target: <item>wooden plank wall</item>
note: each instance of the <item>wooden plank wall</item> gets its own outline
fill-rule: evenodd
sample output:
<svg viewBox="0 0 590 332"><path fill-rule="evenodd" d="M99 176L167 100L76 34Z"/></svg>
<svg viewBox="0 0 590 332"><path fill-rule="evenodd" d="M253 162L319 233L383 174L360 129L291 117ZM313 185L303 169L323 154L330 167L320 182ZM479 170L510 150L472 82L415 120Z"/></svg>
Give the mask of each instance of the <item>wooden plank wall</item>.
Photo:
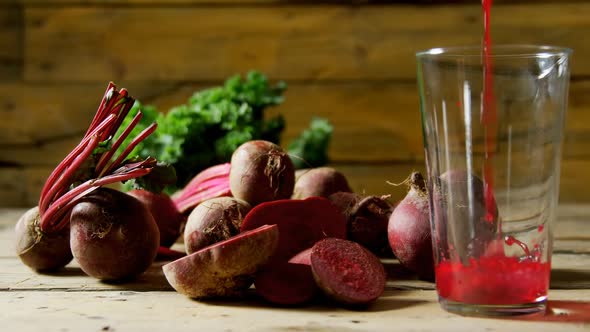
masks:
<svg viewBox="0 0 590 332"><path fill-rule="evenodd" d="M414 69L414 53L419 50L442 45L479 44L481 37L481 1L320 1L240 0L43 0L0 0L0 206L28 206L36 203L39 189L50 170L80 138L95 110L107 82L111 80L128 88L140 101L157 105L163 110L183 102L197 89L219 83L228 76L258 68L274 80L283 79L289 84L285 104L272 111L284 113L289 124L283 139L286 144L303 129L314 114L328 118L336 125L330 152L332 163L349 175L355 189L373 193L391 193L396 199L403 196L403 188L390 186L385 181L401 182L412 169L424 170L423 152ZM586 40L590 32L590 1L498 1L493 8L493 37L496 43L556 44L571 47L575 50L561 185L561 201L590 201L589 175L586 171L590 164L590 45Z"/></svg>

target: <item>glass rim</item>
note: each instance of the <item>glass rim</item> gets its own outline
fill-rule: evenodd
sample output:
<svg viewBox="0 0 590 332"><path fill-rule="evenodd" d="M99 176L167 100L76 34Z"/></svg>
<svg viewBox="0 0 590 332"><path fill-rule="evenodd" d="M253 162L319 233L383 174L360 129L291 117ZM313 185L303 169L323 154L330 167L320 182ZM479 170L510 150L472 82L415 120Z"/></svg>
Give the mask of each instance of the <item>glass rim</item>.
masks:
<svg viewBox="0 0 590 332"><path fill-rule="evenodd" d="M491 46L490 58L502 58L506 57L513 58L532 58L554 56L568 56L573 53L573 49L566 47L547 45L519 44L499 44ZM483 54L483 49L481 45L467 45L464 46L436 47L421 51L416 52L416 58L462 58L481 57Z"/></svg>

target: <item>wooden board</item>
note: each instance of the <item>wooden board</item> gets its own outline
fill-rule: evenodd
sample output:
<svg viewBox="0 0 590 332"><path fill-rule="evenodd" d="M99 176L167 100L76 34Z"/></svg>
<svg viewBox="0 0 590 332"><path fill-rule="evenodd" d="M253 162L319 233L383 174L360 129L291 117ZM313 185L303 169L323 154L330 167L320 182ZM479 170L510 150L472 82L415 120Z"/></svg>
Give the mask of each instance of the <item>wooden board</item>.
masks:
<svg viewBox="0 0 590 332"><path fill-rule="evenodd" d="M439 6L383 5L357 7L343 6L282 6L177 8L171 7L122 8L88 7L26 8L26 25L25 78L30 81L153 80L215 80L254 68L267 72L274 78L306 80L343 79L413 79L415 75L414 55L416 51L432 47L463 44L479 44L481 40L481 9L479 3L471 5ZM493 36L496 43L558 44L574 47L577 59L572 66L574 75L590 75L590 44L583 42L590 31L590 3L508 5L495 7Z"/></svg>
<svg viewBox="0 0 590 332"><path fill-rule="evenodd" d="M4 252L11 244L15 219L24 209L0 209L0 269L2 273L0 280L0 318L5 329L19 331L37 331L42 324L44 331L84 330L121 331L165 330L170 331L193 331L197 325L199 330L217 331L390 331L393 320L397 330L430 330L434 327L444 330L467 331L517 330L522 331L585 331L590 323L590 255L554 253L548 311L545 315L499 319L469 318L451 314L440 309L433 283L417 280L400 267L395 260L383 260L389 276L385 293L373 304L363 310L350 310L326 301L319 301L313 305L291 308L272 306L256 297L252 288L243 298L200 302L189 299L173 291L163 276L161 269L162 262L157 262L145 273L135 280L124 283L105 283L86 276L73 261L65 270L52 274L36 274L25 266L10 252ZM560 221L556 223L556 234L566 235L574 229L579 229L579 237L588 242L590 231L581 220L590 210L587 205L564 205L559 208Z"/></svg>
<svg viewBox="0 0 590 332"><path fill-rule="evenodd" d="M0 83L10 81L14 81L18 79L22 72L22 62L23 58L22 49L23 25L23 13L21 8L14 6L15 7L0 7ZM0 98L0 114L3 114L7 104Z"/></svg>
<svg viewBox="0 0 590 332"><path fill-rule="evenodd" d="M139 331L154 330L177 331L273 331L391 331L392 323L397 331L422 331L439 330L463 332L482 331L587 331L588 317L582 312L589 309L586 301L590 296L590 291L550 291L552 310L548 316L508 319L470 318L453 315L442 310L436 302L435 291L389 291L376 303L367 310L351 310L325 305L320 305L304 308L274 308L255 300L236 302L217 302L203 303L190 300L171 292L104 291L100 292L9 292L0 297L0 308L7 308L0 313L3 324L15 331L38 331L39 326L43 326L44 331L60 331L66 330L87 331Z"/></svg>
<svg viewBox="0 0 590 332"><path fill-rule="evenodd" d="M362 82L290 83L285 95L285 102L278 107L268 109L268 115L284 114L287 125L282 140L285 146L301 133L315 116L326 118L335 126L329 154L333 162L409 162L422 161L424 157L417 88L415 83L385 82ZM8 164L46 166L56 165L78 141L88 126L102 96L106 83L37 85L22 84L0 84L0 100L4 100L7 106L0 124L0 161ZM578 81L571 84L563 155L565 159L590 159L590 96L587 92L590 88L590 81ZM185 103L194 92L217 84L147 83L122 82L118 86L127 88L138 99L144 103L156 105L163 113L174 106Z"/></svg>

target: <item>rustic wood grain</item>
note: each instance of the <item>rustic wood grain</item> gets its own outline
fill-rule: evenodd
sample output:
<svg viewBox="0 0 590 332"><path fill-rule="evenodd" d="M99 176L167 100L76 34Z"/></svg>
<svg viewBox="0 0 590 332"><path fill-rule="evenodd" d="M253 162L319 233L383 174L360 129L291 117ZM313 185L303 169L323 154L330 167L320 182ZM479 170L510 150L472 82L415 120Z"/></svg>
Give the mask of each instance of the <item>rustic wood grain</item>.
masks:
<svg viewBox="0 0 590 332"><path fill-rule="evenodd" d="M471 318L453 315L442 310L437 303L435 291L405 291L389 291L367 310L351 310L324 304L301 308L283 308L271 307L255 299L236 302L228 301L203 303L191 300L172 292L103 291L99 292L9 292L0 297L0 307L5 308L0 315L4 325L22 332L38 331L40 325L47 331L79 330L84 331L137 331L154 330L177 331L195 331L195 326L204 331L317 331L390 331L393 323L397 331L423 331L438 330L463 332L482 331L587 331L588 318L580 310L587 310L590 290L556 290L550 292L552 310L547 316L509 319Z"/></svg>
<svg viewBox="0 0 590 332"><path fill-rule="evenodd" d="M290 83L285 95L286 99L282 105L268 110L268 115L283 114L286 119L287 127L282 138L285 146L304 130L315 115L331 120L334 126L334 133L329 152L330 158L335 162L394 162L420 161L424 158L417 89L415 83L385 82L352 82L313 83ZM90 122L107 83L38 85L37 84L0 84L0 100L4 100L6 105L0 125L0 161L8 164L27 165L54 165L77 143ZM575 81L571 86L563 155L565 159L590 159L590 93L590 81ZM142 102L155 105L164 112L176 105L184 103L195 91L216 84L150 83L123 83L118 86L125 87Z"/></svg>
<svg viewBox="0 0 590 332"><path fill-rule="evenodd" d="M347 6L288 6L176 8L160 7L126 7L122 8L92 7L26 8L26 24L25 79L35 81L62 80L86 81L115 79L156 80L216 80L254 67L267 72L274 78L311 80L328 79L411 79L415 77L414 52L430 47L463 44L479 44L481 39L481 7L477 5L435 6L390 5L353 7ZM590 31L590 3L567 3L563 4L513 5L498 6L495 10L493 36L496 43L558 44L575 48L578 60L572 66L574 75L590 75L590 62L584 60L590 53L590 47L584 38Z"/></svg>
<svg viewBox="0 0 590 332"><path fill-rule="evenodd" d="M22 8L15 6L10 6L6 7L0 7L0 82L14 81L20 78L22 71L23 52L22 48L23 28L23 13ZM6 105L0 97L0 114L2 114L1 108Z"/></svg>

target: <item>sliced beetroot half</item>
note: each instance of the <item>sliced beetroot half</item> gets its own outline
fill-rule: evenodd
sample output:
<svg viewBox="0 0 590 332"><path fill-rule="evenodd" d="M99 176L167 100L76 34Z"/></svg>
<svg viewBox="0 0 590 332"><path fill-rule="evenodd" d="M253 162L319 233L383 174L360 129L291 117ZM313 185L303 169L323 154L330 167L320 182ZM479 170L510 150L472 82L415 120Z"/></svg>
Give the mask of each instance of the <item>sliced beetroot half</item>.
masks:
<svg viewBox="0 0 590 332"><path fill-rule="evenodd" d="M267 265L256 274L255 285L257 294L272 303L283 305L299 305L308 302L315 297L319 290L312 273L310 265L298 264L281 261L277 261Z"/></svg>
<svg viewBox="0 0 590 332"><path fill-rule="evenodd" d="M253 208L246 216L243 221L241 227L242 232L256 228L266 224L275 224L279 227L280 238L273 260L287 261L295 255L304 250L311 247L318 241L327 237L346 238L346 221L342 213L327 198L319 197L312 197L302 200L285 199L262 203Z"/></svg>
<svg viewBox="0 0 590 332"><path fill-rule="evenodd" d="M333 238L327 238L316 243L311 250L310 258L313 275L318 285L328 296L341 303L351 305L366 305L377 299L384 291L386 279L386 274L383 266L379 259L367 249L356 243L351 241Z"/></svg>
<svg viewBox="0 0 590 332"><path fill-rule="evenodd" d="M279 233L277 225L264 225L260 227L240 234L224 241L219 242L163 266L163 270L166 278L172 287L178 292L192 298L226 297L236 295L249 287L252 283L256 272L260 266L264 265L273 254L278 242Z"/></svg>

